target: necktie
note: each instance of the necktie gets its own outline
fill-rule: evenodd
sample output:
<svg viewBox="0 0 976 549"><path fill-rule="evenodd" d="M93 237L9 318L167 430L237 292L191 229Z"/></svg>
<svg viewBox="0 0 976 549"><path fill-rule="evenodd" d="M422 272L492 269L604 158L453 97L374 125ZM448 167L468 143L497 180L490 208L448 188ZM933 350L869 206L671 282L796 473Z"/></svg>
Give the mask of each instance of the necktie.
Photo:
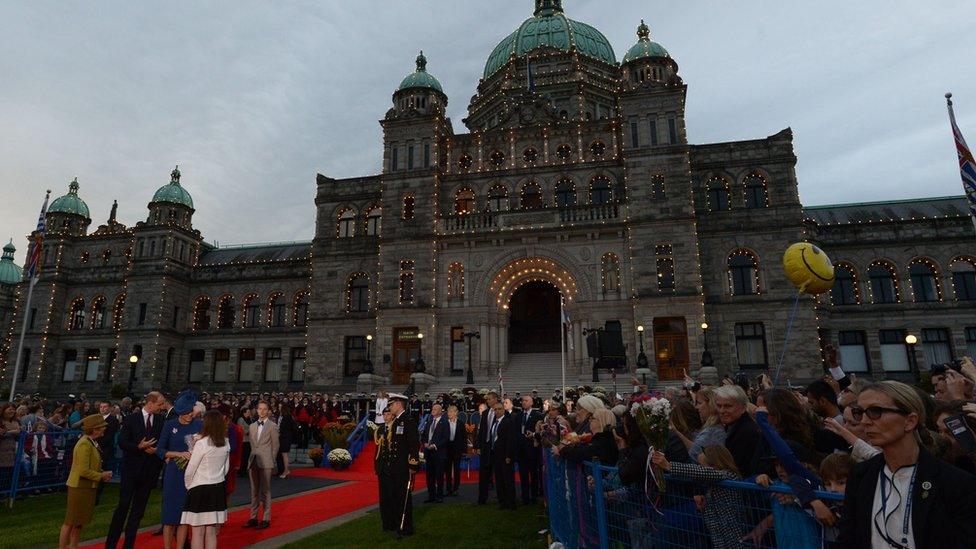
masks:
<svg viewBox="0 0 976 549"><path fill-rule="evenodd" d="M146 432L147 434L151 432L152 422L152 416L151 414L147 414L146 419Z"/></svg>
<svg viewBox="0 0 976 549"><path fill-rule="evenodd" d="M491 433L491 447L493 448L497 439L497 428L499 423L499 419L497 417L492 424Z"/></svg>

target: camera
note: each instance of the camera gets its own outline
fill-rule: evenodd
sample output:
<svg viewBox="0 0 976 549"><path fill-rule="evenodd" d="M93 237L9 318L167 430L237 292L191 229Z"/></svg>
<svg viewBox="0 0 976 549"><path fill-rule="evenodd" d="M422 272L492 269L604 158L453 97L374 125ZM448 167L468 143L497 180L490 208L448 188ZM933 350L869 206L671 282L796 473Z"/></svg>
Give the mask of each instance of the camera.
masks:
<svg viewBox="0 0 976 549"><path fill-rule="evenodd" d="M957 359L950 362L932 365L930 369L932 376L943 375L950 369L961 373L962 361Z"/></svg>

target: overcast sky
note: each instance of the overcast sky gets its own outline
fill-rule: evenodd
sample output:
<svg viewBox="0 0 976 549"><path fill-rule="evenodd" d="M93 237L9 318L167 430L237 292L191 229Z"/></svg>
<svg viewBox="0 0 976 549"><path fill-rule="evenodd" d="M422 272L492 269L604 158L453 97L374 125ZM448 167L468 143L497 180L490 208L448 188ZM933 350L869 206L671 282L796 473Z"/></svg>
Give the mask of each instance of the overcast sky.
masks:
<svg viewBox="0 0 976 549"><path fill-rule="evenodd" d="M391 95L422 48L450 99L449 111L457 133L492 47L532 13L533 0L463 0L251 1L85 2L0 0L0 238L14 238L20 264L46 188L59 197L75 175L93 217L92 229L105 222L113 199L119 199L119 220L130 226L147 216L146 204L178 162L196 207L194 223L208 241L224 244L309 239L313 236L315 173L347 178L380 171L382 134L378 122L391 104ZM686 116L689 140L694 143L760 138L793 127L801 198L807 205L962 194L943 93L953 91L960 125L976 147L976 31L976 1L733 1L564 0L568 16L594 25L608 37L619 60L636 39L635 31L641 17L651 26L652 36L672 53L689 88Z"/></svg>

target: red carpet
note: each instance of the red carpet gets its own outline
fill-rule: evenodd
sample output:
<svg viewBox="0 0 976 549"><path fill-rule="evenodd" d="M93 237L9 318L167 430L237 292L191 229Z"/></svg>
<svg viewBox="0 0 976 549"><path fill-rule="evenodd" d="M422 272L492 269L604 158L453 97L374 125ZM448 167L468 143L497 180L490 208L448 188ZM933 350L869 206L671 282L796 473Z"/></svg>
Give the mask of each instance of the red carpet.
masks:
<svg viewBox="0 0 976 549"><path fill-rule="evenodd" d="M289 499L273 501L271 526L263 530L246 529L241 527L249 519L249 509L243 509L231 512L218 538L220 548L238 548L262 541L361 509L378 504L378 488L373 466L376 446L370 442L347 471L334 471L330 469L297 469L292 472L292 476L310 476L349 481L349 484L330 488L311 494L294 496ZM139 534L136 545L140 548L163 548L162 537L155 537L148 533ZM415 476L415 490L426 489L425 477L422 473ZM465 483L477 480L477 472L473 470L470 478L466 478L466 473L462 469L462 478ZM84 547L95 547L103 544L96 542L88 542L80 545Z"/></svg>

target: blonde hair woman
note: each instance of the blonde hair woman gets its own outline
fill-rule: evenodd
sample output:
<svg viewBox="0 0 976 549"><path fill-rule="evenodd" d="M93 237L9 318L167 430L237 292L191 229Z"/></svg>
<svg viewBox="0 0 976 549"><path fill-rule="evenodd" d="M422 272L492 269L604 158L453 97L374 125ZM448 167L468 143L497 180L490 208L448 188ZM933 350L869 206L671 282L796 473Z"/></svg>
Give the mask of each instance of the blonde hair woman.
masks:
<svg viewBox="0 0 976 549"><path fill-rule="evenodd" d="M109 481L112 477L112 471L102 471L101 456L96 442L105 432L107 424L101 415L95 414L83 418L81 426L84 434L75 445L72 455L72 464L67 482L67 506L65 519L60 531L59 548L77 547L80 534L83 527L91 522L99 483Z"/></svg>
<svg viewBox="0 0 976 549"><path fill-rule="evenodd" d="M697 463L704 447L715 445L723 446L726 436L726 431L719 422L716 401L715 391L709 387L705 387L695 393L694 404L702 423L702 427L693 438L688 438L679 430L674 430L687 448L690 456L693 461Z"/></svg>

